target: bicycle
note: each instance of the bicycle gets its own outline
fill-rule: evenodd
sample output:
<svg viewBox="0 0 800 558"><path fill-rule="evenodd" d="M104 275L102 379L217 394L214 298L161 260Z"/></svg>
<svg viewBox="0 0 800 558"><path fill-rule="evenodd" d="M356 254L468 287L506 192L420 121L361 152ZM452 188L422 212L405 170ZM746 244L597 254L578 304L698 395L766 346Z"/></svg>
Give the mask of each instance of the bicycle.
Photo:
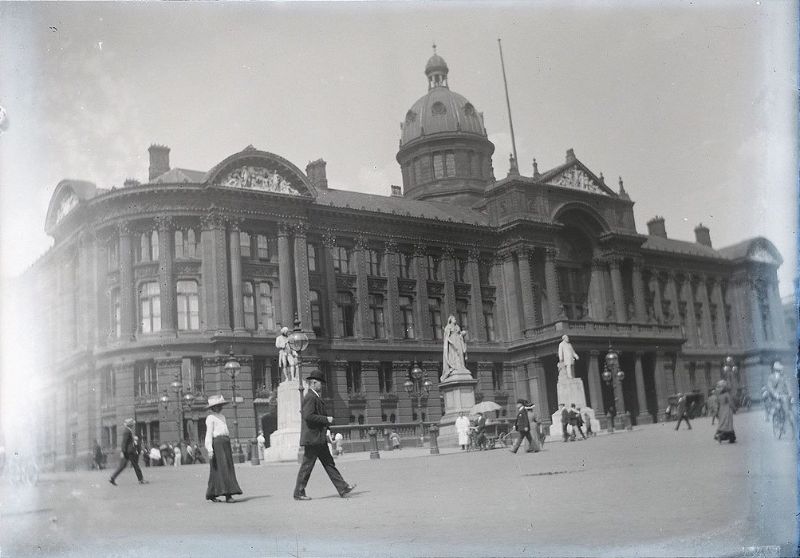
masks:
<svg viewBox="0 0 800 558"><path fill-rule="evenodd" d="M782 406L778 406L773 412L772 422L773 428L773 434L776 439L780 439L785 432L786 428L786 419L785 412Z"/></svg>

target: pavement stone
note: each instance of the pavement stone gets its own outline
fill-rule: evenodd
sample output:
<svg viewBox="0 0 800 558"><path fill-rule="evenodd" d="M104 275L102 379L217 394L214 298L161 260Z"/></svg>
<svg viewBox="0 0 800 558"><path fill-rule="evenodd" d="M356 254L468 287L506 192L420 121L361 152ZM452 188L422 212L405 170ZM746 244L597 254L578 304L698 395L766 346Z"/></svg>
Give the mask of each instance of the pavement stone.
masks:
<svg viewBox="0 0 800 558"><path fill-rule="evenodd" d="M344 455L336 460L345 480L359 485L349 498L340 499L320 465L316 466L306 491L313 500L299 503L291 498L298 464L237 465L237 476L245 494L234 504L204 502L208 471L205 465L142 469L150 484L139 486L131 469L123 472L116 488L107 482L109 471L46 474L36 487L17 487L0 482L0 556L188 556L367 556L794 556L797 551L797 444L791 439L775 440L759 411L735 415L738 444L719 444L712 439L714 428L706 417L692 422L693 430L674 431L674 423L649 425L575 442L547 441L542 452L512 454L503 449L469 452L444 447L437 457L426 448L404 448L370 460L368 452Z"/></svg>

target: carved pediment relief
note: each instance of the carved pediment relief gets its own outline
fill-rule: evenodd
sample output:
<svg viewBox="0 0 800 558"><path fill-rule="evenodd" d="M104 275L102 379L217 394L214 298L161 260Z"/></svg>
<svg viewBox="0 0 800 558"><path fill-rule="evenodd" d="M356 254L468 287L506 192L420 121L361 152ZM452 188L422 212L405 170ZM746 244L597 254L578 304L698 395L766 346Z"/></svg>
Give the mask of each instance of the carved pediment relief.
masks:
<svg viewBox="0 0 800 558"><path fill-rule="evenodd" d="M779 263L771 252L767 248L762 245L756 245L749 253L749 259L753 261L771 264L775 265L779 264Z"/></svg>
<svg viewBox="0 0 800 558"><path fill-rule="evenodd" d="M586 172L580 168L575 167L566 170L562 173L552 178L547 182L553 185L583 191L608 195L606 191L601 187L599 183Z"/></svg>
<svg viewBox="0 0 800 558"><path fill-rule="evenodd" d="M227 187L247 189L293 195L301 195L299 191L290 184L289 181L276 171L257 166L242 166L233 170L220 180L220 184Z"/></svg>

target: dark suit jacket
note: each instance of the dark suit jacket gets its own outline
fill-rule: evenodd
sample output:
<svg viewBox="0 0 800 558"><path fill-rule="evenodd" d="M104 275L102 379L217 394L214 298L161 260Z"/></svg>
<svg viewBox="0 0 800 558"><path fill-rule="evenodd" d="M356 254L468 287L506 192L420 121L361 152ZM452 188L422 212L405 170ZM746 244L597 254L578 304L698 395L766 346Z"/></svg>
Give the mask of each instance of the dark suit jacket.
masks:
<svg viewBox="0 0 800 558"><path fill-rule="evenodd" d="M328 417L324 400L309 389L304 398L302 404L302 419L300 445L325 445L327 442L326 431L329 424L327 417Z"/></svg>
<svg viewBox="0 0 800 558"><path fill-rule="evenodd" d="M515 426L518 432L525 432L530 430L530 425L527 410L523 408L518 411L515 423Z"/></svg>
<svg viewBox="0 0 800 558"><path fill-rule="evenodd" d="M476 431L478 434L482 434L485 430L486 428L486 424L487 420L485 416L482 415L478 420L476 424Z"/></svg>
<svg viewBox="0 0 800 558"><path fill-rule="evenodd" d="M124 428L121 445L121 450L123 454L127 457L136 458L138 457L138 449L135 443L132 431L128 427Z"/></svg>

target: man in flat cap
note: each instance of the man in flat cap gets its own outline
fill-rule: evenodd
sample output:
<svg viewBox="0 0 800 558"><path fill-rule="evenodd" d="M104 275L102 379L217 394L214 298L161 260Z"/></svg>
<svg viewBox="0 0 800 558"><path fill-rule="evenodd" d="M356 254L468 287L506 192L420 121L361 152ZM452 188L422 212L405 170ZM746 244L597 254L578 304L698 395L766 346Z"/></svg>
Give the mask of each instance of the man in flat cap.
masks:
<svg viewBox="0 0 800 558"><path fill-rule="evenodd" d="M121 459L118 467L111 476L109 480L111 484L116 486L115 480L124 469L129 461L133 468L138 480L140 484L145 484L141 470L138 464L139 453L139 449L134 436L133 429L135 425L134 419L128 418L123 423L125 427L122 438L121 447Z"/></svg>
<svg viewBox="0 0 800 558"><path fill-rule="evenodd" d="M302 419L300 445L304 447L304 454L302 463L298 473L293 496L295 500L311 500L304 492L317 458L319 459L340 496L344 497L354 489L356 485L350 485L344 480L336 467L327 443L326 431L333 422L333 417L327 415L326 406L320 394L325 378L319 370L313 370L306 379L309 387L303 399L302 406Z"/></svg>

